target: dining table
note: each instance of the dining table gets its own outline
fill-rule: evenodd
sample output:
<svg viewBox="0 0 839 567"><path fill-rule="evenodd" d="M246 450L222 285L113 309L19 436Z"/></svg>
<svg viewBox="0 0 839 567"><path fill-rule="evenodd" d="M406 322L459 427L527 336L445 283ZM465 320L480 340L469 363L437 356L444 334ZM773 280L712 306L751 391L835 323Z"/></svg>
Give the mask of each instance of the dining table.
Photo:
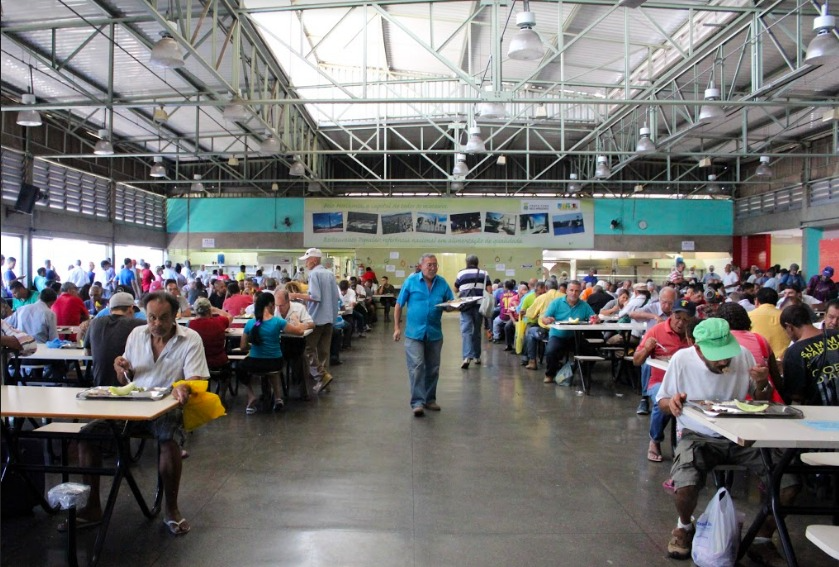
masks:
<svg viewBox="0 0 839 567"><path fill-rule="evenodd" d="M25 384L27 381L22 372L21 367L52 364L58 362L64 362L74 367L80 381L84 383L92 383L92 356L86 353L84 349L73 344L60 348L52 348L44 343L37 343L35 352L26 356L9 356L9 363L11 370L6 379L9 386L20 383ZM82 373L81 363L86 363L86 370Z"/></svg>
<svg viewBox="0 0 839 567"><path fill-rule="evenodd" d="M804 414L802 419L764 417L759 415L751 415L747 417L710 416L698 408L686 405L684 412L686 416L738 445L758 449L769 473L770 485L765 492L760 509L740 545L738 559L743 556L766 518L771 514L777 525L778 536L790 567L797 567L798 563L793 549L785 519L788 514L829 515L836 521L839 517L839 500L817 505L783 505L780 500L781 480L784 474L795 473L815 474L820 473L838 475L836 467L793 464L794 459L804 451L812 449L823 450L839 450L839 407L829 406L793 406Z"/></svg>
<svg viewBox="0 0 839 567"><path fill-rule="evenodd" d="M99 561L122 481L126 481L142 513L150 519L159 513L163 495L159 476L152 506L148 505L130 468L130 439L128 433L127 422L151 421L174 409L179 403L170 394L158 399L111 399L81 399L87 389L65 387L1 386L0 391L0 416L2 420L2 435L9 449L2 471L2 478L6 478L7 470L21 471L24 479L39 501L42 508L49 513L56 513L26 473L26 471L68 474L90 474L114 477L106 503L89 564L94 567ZM87 467L64 464L26 464L21 460L18 440L28 437L61 437L84 438L84 432L68 433L45 433L25 428L27 418L58 419L85 421L106 420L110 425L111 434L118 450L113 466Z"/></svg>

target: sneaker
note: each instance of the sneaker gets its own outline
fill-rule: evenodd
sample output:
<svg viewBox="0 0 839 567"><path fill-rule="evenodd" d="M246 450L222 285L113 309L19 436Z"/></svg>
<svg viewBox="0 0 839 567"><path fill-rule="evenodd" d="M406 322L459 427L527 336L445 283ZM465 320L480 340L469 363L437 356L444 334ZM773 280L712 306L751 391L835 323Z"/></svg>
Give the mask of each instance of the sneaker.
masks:
<svg viewBox="0 0 839 567"><path fill-rule="evenodd" d="M422 417L425 415L424 412L424 408L421 406L417 406L412 409L412 410L414 417Z"/></svg>
<svg viewBox="0 0 839 567"><path fill-rule="evenodd" d="M754 543L747 549L747 556L756 563L768 567L782 567L788 565L787 561L784 559L771 540L759 543Z"/></svg>
<svg viewBox="0 0 839 567"><path fill-rule="evenodd" d="M636 415L649 415L650 413L649 399L647 397L643 397L640 402L636 410Z"/></svg>
<svg viewBox="0 0 839 567"><path fill-rule="evenodd" d="M513 351L513 347L509 346L506 346L504 350L505 352L509 352Z"/></svg>
<svg viewBox="0 0 839 567"><path fill-rule="evenodd" d="M441 411L441 406L440 406L435 402L431 402L424 404L424 408L431 411Z"/></svg>
<svg viewBox="0 0 839 567"><path fill-rule="evenodd" d="M678 527L671 532L672 536L667 547L668 555L670 558L682 560L689 559L691 555L692 541L695 533L695 529L692 524L690 531Z"/></svg>
<svg viewBox="0 0 839 567"><path fill-rule="evenodd" d="M468 358L464 358L462 363L461 366L462 369L468 369L471 361L471 359L467 357Z"/></svg>
<svg viewBox="0 0 839 567"><path fill-rule="evenodd" d="M323 377L319 382L314 385L313 390L314 393L317 394L329 385L333 378L331 374L325 373Z"/></svg>

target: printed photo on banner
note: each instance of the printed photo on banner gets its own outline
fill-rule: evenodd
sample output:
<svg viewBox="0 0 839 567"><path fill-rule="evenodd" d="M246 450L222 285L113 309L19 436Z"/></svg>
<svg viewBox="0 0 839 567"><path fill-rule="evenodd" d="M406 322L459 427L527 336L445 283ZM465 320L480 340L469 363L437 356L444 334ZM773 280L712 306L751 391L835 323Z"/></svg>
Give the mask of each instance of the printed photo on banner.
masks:
<svg viewBox="0 0 839 567"><path fill-rule="evenodd" d="M417 215L416 228L416 232L440 234L445 234L446 232L447 215L434 213L418 212Z"/></svg>
<svg viewBox="0 0 839 567"><path fill-rule="evenodd" d="M451 234L464 234L481 232L481 212L469 212L467 213L451 214Z"/></svg>
<svg viewBox="0 0 839 567"><path fill-rule="evenodd" d="M553 234L556 236L577 233L581 233L585 231L583 217L581 213L570 213L572 214L552 215Z"/></svg>
<svg viewBox="0 0 839 567"><path fill-rule="evenodd" d="M326 233L343 232L344 228L343 216L343 212L320 212L312 214L313 224L313 233Z"/></svg>
<svg viewBox="0 0 839 567"><path fill-rule="evenodd" d="M496 212L487 212L485 217L484 228L484 232L489 233L500 233L512 236L516 234L517 215L513 214Z"/></svg>
<svg viewBox="0 0 839 567"><path fill-rule="evenodd" d="M348 211L347 216L347 227L345 231L369 234L377 234L378 230L378 219L379 215L374 213L366 213L362 212Z"/></svg>
<svg viewBox="0 0 839 567"><path fill-rule="evenodd" d="M413 232L413 222L412 215L409 211L404 213L388 214L382 214L381 218L382 224L382 234L393 234L409 232Z"/></svg>
<svg viewBox="0 0 839 567"><path fill-rule="evenodd" d="M539 213L537 214L524 214L520 215L520 231L522 235L539 234L548 233L548 213Z"/></svg>

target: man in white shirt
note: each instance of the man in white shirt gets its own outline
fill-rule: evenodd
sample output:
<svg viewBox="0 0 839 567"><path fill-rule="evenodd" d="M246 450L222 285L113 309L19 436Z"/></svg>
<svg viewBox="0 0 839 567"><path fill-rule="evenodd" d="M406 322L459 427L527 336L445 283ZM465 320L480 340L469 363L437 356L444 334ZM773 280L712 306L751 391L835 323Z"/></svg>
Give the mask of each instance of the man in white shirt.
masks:
<svg viewBox="0 0 839 567"><path fill-rule="evenodd" d="M66 281L69 281L73 283L80 289L86 285L89 282L87 274L81 266L81 259L76 259L75 264L67 275Z"/></svg>
<svg viewBox="0 0 839 567"><path fill-rule="evenodd" d="M722 280L726 294L730 293L736 290L739 284L740 279L736 271L731 264L726 264L724 268L724 273Z"/></svg>

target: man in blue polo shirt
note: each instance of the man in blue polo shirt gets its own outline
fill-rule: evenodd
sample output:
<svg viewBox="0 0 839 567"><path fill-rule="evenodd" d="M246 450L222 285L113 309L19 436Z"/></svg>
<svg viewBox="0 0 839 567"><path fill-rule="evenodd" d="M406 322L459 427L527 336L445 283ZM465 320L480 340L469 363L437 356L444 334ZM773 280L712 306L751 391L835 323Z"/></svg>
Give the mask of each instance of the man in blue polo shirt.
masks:
<svg viewBox="0 0 839 567"><path fill-rule="evenodd" d="M425 409L438 412L441 408L436 402L436 389L438 381L443 337L441 326L442 309L436 305L455 299L445 279L437 275L438 265L436 257L432 254L424 254L419 261L420 272L410 275L403 283L394 311L394 341L399 341L402 336L400 325L402 309L407 306L408 312L406 321L405 346L411 391L411 406L414 417L423 417Z"/></svg>
<svg viewBox="0 0 839 567"><path fill-rule="evenodd" d="M577 319L582 322L586 322L595 314L589 305L585 302L580 300L582 286L578 280L572 280L567 283L566 295L556 299L551 302L541 319L542 325L551 325L557 321L565 321L571 319ZM564 350L574 350L574 331L561 330L550 327L549 338L545 353L547 364L544 382L549 383L555 382L555 378L559 368L560 355Z"/></svg>

